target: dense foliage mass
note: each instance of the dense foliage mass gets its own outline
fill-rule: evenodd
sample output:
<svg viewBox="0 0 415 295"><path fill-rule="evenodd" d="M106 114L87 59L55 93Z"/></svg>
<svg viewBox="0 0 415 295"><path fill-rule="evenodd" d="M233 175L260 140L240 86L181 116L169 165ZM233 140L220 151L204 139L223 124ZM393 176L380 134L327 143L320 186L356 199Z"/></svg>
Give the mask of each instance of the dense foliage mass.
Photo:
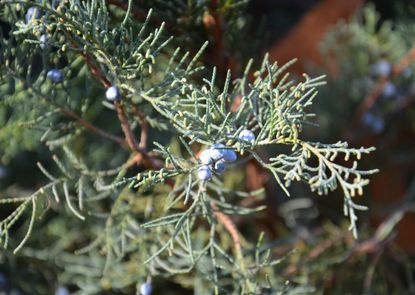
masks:
<svg viewBox="0 0 415 295"><path fill-rule="evenodd" d="M250 29L245 1L140 1L140 8L131 1L1 1L0 5L1 30L0 43L0 156L7 173L0 184L0 241L5 250L0 253L0 286L3 271L10 282L4 282L5 289L14 286L26 294L50 294L55 290L80 294L186 294L301 294L317 291L321 286L318 276L337 261L344 261L357 236L357 211L368 209L354 198L361 195L375 169L359 168L359 160L375 148L351 147L347 142L321 143L303 133L315 125L315 115L311 109L319 88L323 88L325 76L289 75L289 64L280 65L269 60L268 56L258 59L256 44L246 45L241 36ZM329 224L318 232L296 232L295 238L286 240L260 231L255 219L266 214L269 198L295 195L291 188L298 183L321 196L338 190L352 235ZM336 50L335 58L340 61L348 47L334 48L341 35L375 34L379 38L390 36L382 30L376 32L376 24L366 32L357 21L330 35L325 48ZM271 194L264 181L259 187L247 186L253 174L246 171L253 167L270 178L267 182L279 185ZM377 56L389 59L401 56L401 51L389 57L382 50ZM317 247L313 251L298 242L307 240ZM367 43L357 36L351 47ZM334 246L333 252L324 250L328 240ZM305 210L299 218L307 219L312 210ZM218 29L221 22L226 23L226 34ZM354 87L351 96L359 96L359 87ZM292 218L286 221L289 227L297 222ZM299 208L310 200L299 199ZM388 66L377 64L376 72ZM389 40L393 45L404 40Z"/></svg>

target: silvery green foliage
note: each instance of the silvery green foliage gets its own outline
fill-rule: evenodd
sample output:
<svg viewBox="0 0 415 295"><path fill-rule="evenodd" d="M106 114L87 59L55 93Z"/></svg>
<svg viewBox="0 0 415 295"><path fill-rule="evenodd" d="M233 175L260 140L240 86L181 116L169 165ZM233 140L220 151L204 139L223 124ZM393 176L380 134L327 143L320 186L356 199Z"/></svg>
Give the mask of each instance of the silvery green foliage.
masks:
<svg viewBox="0 0 415 295"><path fill-rule="evenodd" d="M302 181L319 194L326 194L338 188L344 194L344 212L350 219L350 228L356 236L356 210L365 210L351 198L361 194L368 181L367 176L376 171L358 169L358 160L374 148L349 148L346 143L323 144L302 139L301 133L305 125L310 124L314 114L308 110L317 94L316 88L324 84L323 77L312 78L307 75L298 80L291 78L287 72L289 64L281 66L265 58L255 71L253 59L247 65L243 75L234 79L229 71L224 81L217 81L216 69L204 69L199 59L206 45L194 55L170 47L163 25L153 30L148 27L150 14L143 23L132 25L125 14L121 23L112 24L104 1L60 1L56 8L46 1L30 3L41 11L40 20L32 19L29 24L18 14L11 14L9 21L15 23L11 36L2 36L0 44L3 49L0 75L7 82L11 81L17 88L10 93L4 92L6 107L15 108L31 107L34 111L24 124L29 130L37 129L38 133L30 133L50 150L54 165L48 169L40 162L38 167L48 180L46 184L27 197L0 198L0 204L16 204L16 210L0 222L1 245L8 248L12 226L26 214L30 216L26 233L13 252L21 251L33 232L41 204L51 202L62 212L66 209L82 222L90 222L100 229L92 242L76 252L87 263L101 266L104 274L112 279L122 277L125 285L136 284L139 292L141 283L149 277L161 275L180 275L193 272L211 284L215 294L230 292L249 294L273 294L284 291L287 285L279 281L275 274L264 280L279 263L261 237L246 249L230 239L219 220L221 216L254 214L265 207L244 208L235 204L235 199L251 196L263 198L263 190L248 192L226 187L223 182L227 174L215 173L217 163L224 159L223 150L228 150L229 160L226 164L230 169L244 165L246 159L253 159L271 173L288 196L292 181ZM86 79L92 79L86 70L85 62L92 62L101 74L122 93L122 104L130 121L134 116L134 108L145 110L142 121L152 129L168 131L171 138L177 139L180 149L155 141L151 152L151 167L131 177L129 163L142 150L130 151L119 137L106 134L107 142L89 140L87 128L77 119L103 113L114 115L114 105L103 101L106 89L89 80L81 94L72 86L79 85L78 71ZM51 83L45 80L47 66L36 72L32 62L41 54L45 64L51 62L43 50L39 37L46 27L52 57L64 57L67 61L63 83ZM221 143L219 157L208 163L201 163L195 148L206 149ZM265 159L257 151L270 146L288 147L287 151ZM79 277L78 288L98 293L100 287L77 274L71 274ZM3 10L26 9L30 6L20 1L8 1ZM126 268L137 261L141 264L135 275L127 274ZM114 122L105 119L105 131L117 132ZM96 161L96 154L112 155L107 161ZM76 267L80 258L70 258L66 266ZM197 75L206 77L200 82L196 79ZM102 136L104 130L95 131Z"/></svg>
<svg viewBox="0 0 415 295"><path fill-rule="evenodd" d="M248 84L246 76L232 82L229 73L224 88L219 92L215 86L215 71L213 70L212 77L200 87L188 83L183 79L177 79L172 82L173 92L169 94L154 95L156 90L140 94L162 114L169 118L173 118L172 123L184 138L188 138L188 144L195 142L209 145L220 139L226 140L227 145L243 153L247 153L273 174L275 178L289 196L287 188L294 181L304 180L309 183L311 190L326 194L339 187L344 192L344 214L350 218L350 228L355 236L357 235L355 209L365 211L365 207L355 204L352 199L353 196L362 194L363 187L368 184L367 175L373 174L375 170L358 170L357 161L363 155L369 153L373 148L350 149L346 143L322 144L302 140L300 136L303 125L309 123L314 114L307 112L307 108L311 105L317 92L315 88L322 84L322 77L311 78L304 74L304 81L298 82L289 79L285 71L286 67L279 68L276 64L270 64L265 57L261 68L255 72L256 78L252 84ZM256 148L270 145L287 145L291 147L291 153L278 155L269 159L263 159L255 152ZM165 150L166 164L172 163L178 173L186 167L179 164L187 159L176 159ZM258 133L254 141L239 138L239 133L247 128ZM351 166L344 166L334 162L339 156L348 162L354 156ZM230 111L235 99L239 97L240 103L236 110ZM244 73L250 72L250 63ZM318 164L309 164L313 158ZM172 100L173 94L177 93L176 99ZM187 172L193 171L191 166Z"/></svg>

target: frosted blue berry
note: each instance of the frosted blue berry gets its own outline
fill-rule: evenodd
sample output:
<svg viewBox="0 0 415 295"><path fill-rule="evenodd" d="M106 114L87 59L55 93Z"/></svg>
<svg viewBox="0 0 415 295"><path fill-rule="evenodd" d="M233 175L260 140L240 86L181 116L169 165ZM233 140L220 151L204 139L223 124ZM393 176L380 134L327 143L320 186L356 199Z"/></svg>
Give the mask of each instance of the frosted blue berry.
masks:
<svg viewBox="0 0 415 295"><path fill-rule="evenodd" d="M235 161L237 159L237 155L236 154L233 150L226 148L226 146L222 144L216 144L212 145L212 148L219 150L222 156L222 159L226 161L231 162Z"/></svg>
<svg viewBox="0 0 415 295"><path fill-rule="evenodd" d="M372 131L376 134L377 134L381 133L384 129L385 127L385 123L383 119L379 118L377 118L377 120L373 123L372 127Z"/></svg>
<svg viewBox="0 0 415 295"><path fill-rule="evenodd" d="M41 13L39 9L35 7L30 7L27 11L25 17L26 23L29 23L31 20L39 18L41 15Z"/></svg>
<svg viewBox="0 0 415 295"><path fill-rule="evenodd" d="M214 163L216 161L217 161L223 158L224 154L223 151L225 150L212 147L207 150L209 150L209 154Z"/></svg>
<svg viewBox="0 0 415 295"><path fill-rule="evenodd" d="M47 36L44 34L42 34L39 38L39 45L41 49L45 49L46 45Z"/></svg>
<svg viewBox="0 0 415 295"><path fill-rule="evenodd" d="M213 144L210 148L211 150L215 150L217 151L216 157L221 157L215 160L218 160L222 158L223 158L226 152L226 146L224 144L218 143L217 144Z"/></svg>
<svg viewBox="0 0 415 295"><path fill-rule="evenodd" d="M211 149L218 150L220 154L221 157L219 159L219 154L217 155L215 160L219 160L222 159L226 161L231 162L235 161L237 157L236 153L233 150L226 148L227 147L223 144L215 144L213 145L212 145Z"/></svg>
<svg viewBox="0 0 415 295"><path fill-rule="evenodd" d="M51 69L53 70L49 70L47 74L47 78L51 80L54 83L58 83L63 81L64 80L64 76L62 72L61 71L56 69Z"/></svg>
<svg viewBox="0 0 415 295"><path fill-rule="evenodd" d="M221 160L221 161L216 162L214 168L216 173L220 174L224 172L226 168L226 166L224 162L224 161Z"/></svg>
<svg viewBox="0 0 415 295"><path fill-rule="evenodd" d="M385 123L382 118L380 118L376 116L372 113L370 112L366 112L363 116L362 118L363 124L367 126L372 129L373 132L377 134L380 133L384 130L385 124Z"/></svg>
<svg viewBox="0 0 415 295"><path fill-rule="evenodd" d="M236 160L237 159L237 155L236 154L233 150L226 148L225 144L217 143L219 144L214 144L209 148L203 151L200 156L200 160L203 164L208 165L212 164L218 161L223 160L228 162L232 162Z"/></svg>
<svg viewBox="0 0 415 295"><path fill-rule="evenodd" d="M119 88L116 86L112 86L106 90L106 96L107 100L112 101L113 101L117 100L121 98L121 94Z"/></svg>
<svg viewBox="0 0 415 295"><path fill-rule="evenodd" d="M389 97L393 96L396 92L396 86L391 82L387 82L384 86L382 93L383 96L385 97Z"/></svg>
<svg viewBox="0 0 415 295"><path fill-rule="evenodd" d="M239 135L239 139L243 140L244 141L250 142L250 143L254 142L256 138L254 133L251 131L246 129L242 131L241 131Z"/></svg>
<svg viewBox="0 0 415 295"><path fill-rule="evenodd" d="M225 155L224 153L223 159L228 162L232 162L236 161L237 157L237 155L233 150L229 149L225 150Z"/></svg>
<svg viewBox="0 0 415 295"><path fill-rule="evenodd" d="M204 181L208 180L212 177L212 173L211 169L207 166L203 166L199 168L197 174L199 179Z"/></svg>
<svg viewBox="0 0 415 295"><path fill-rule="evenodd" d="M382 59L375 64L371 66L371 70L374 75L383 76L387 76L391 74L392 69L392 65L386 60Z"/></svg>
<svg viewBox="0 0 415 295"><path fill-rule="evenodd" d="M140 286L140 294L143 295L150 295L152 291L152 285L149 283L145 283Z"/></svg>
<svg viewBox="0 0 415 295"><path fill-rule="evenodd" d="M222 149L218 149L225 146L222 144L214 144L209 148L203 151L200 156L200 160L203 164L208 165L213 163L223 158L225 153L223 152L226 150Z"/></svg>
<svg viewBox="0 0 415 295"><path fill-rule="evenodd" d="M223 150L220 150L218 149L211 147L203 151L200 156L200 160L203 164L208 165L209 165L223 158L224 156Z"/></svg>
<svg viewBox="0 0 415 295"><path fill-rule="evenodd" d="M69 290L65 287L61 286L55 291L55 295L70 295Z"/></svg>
<svg viewBox="0 0 415 295"><path fill-rule="evenodd" d="M209 149L207 149L203 151L200 156L200 160L203 164L208 165L212 163L213 163L214 160L212 159L211 154L211 150Z"/></svg>

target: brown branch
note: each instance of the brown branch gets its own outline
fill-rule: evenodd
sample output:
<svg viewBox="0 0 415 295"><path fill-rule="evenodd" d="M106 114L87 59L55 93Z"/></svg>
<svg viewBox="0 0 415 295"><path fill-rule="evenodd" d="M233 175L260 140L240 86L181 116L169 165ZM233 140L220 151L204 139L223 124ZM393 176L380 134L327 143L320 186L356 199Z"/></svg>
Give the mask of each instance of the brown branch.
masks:
<svg viewBox="0 0 415 295"><path fill-rule="evenodd" d="M329 249L333 247L338 243L342 242L342 241L348 239L347 234L345 235L341 232L337 232L334 236L329 239L319 242L315 247L311 248L307 255L304 259L304 261L296 263L296 262L291 263L285 268L283 272L284 276L292 275L300 271L304 265L311 262L316 259L323 254ZM281 255L287 255L288 252L292 250L292 247L288 247ZM314 236L318 236L323 233L313 232ZM305 241L300 239L299 242L303 243Z"/></svg>
<svg viewBox="0 0 415 295"><path fill-rule="evenodd" d="M146 143L148 129L145 120L141 121L145 123L142 127L142 137L139 145L131 129L126 115L123 108L121 101L115 101L114 104L121 127L125 137L125 141L123 141L130 149L139 153L143 156L135 158L137 164L141 162L147 167L155 169L161 168L161 164L156 162L152 157L148 155L145 149L145 141ZM111 84L105 76L101 72L97 66L96 66L89 55L82 54L86 63L94 76L105 88L109 88ZM138 108L135 112L139 112ZM146 134L143 137L143 132Z"/></svg>
<svg viewBox="0 0 415 295"><path fill-rule="evenodd" d="M112 141L120 145L125 146L126 142L120 137L111 134L95 126L91 123L85 119L81 117L71 110L68 109L54 104L60 112L69 117L73 119L79 124L83 126L87 129L97 134L102 137ZM30 86L30 87L34 93L40 97L45 102L49 104L51 103L47 96L44 95L40 92L34 88Z"/></svg>
<svg viewBox="0 0 415 295"><path fill-rule="evenodd" d="M93 60L90 56L83 52L79 52L85 61L94 77L106 88L110 88L111 84L108 80L101 72L98 67L93 61ZM70 32L66 30L67 36L70 40L71 46L76 49L80 48L75 42L72 38Z"/></svg>
<svg viewBox="0 0 415 295"><path fill-rule="evenodd" d="M410 49L406 55L405 55L394 65L393 70L393 74L396 76L403 72L410 64L415 58L415 47L414 47Z"/></svg>
<svg viewBox="0 0 415 295"><path fill-rule="evenodd" d="M131 150L136 151L143 154L143 159L148 158L145 150L141 148L137 142L131 129L127 118L125 114L124 110L120 101L115 101L114 103L121 126L122 129L125 136L126 142L128 146ZM105 76L101 72L95 64L90 56L86 54L82 53L82 55L91 72L95 77L105 88L110 88L111 84ZM153 167L153 165L150 166Z"/></svg>
<svg viewBox="0 0 415 295"><path fill-rule="evenodd" d="M132 105L132 110L134 114L137 118L140 124L141 129L139 146L141 149L146 150L147 145L148 131L148 125L145 119L145 115L140 111L136 105Z"/></svg>
<svg viewBox="0 0 415 295"><path fill-rule="evenodd" d="M332 247L338 242L339 242L340 238L337 234L334 238L326 240L322 242L321 242L308 253L307 261L311 261L314 259L315 259Z"/></svg>
<svg viewBox="0 0 415 295"><path fill-rule="evenodd" d="M386 75L380 76L372 89L365 97L357 108L356 115L351 127L344 131L344 136L350 141L356 140L356 134L357 134L364 115L367 112L372 108L380 97L385 86L392 78L399 76L402 72L415 58L415 46L407 52L398 62L393 65L391 75Z"/></svg>
<svg viewBox="0 0 415 295"><path fill-rule="evenodd" d="M400 75L405 68L407 68L411 61L415 59L415 46L409 52L402 57L393 67L392 73L392 77L388 76L381 76L373 88L371 92L368 93L360 105L357 112L359 120L360 121L362 117L376 102L380 96L384 88L388 81L392 78Z"/></svg>
<svg viewBox="0 0 415 295"><path fill-rule="evenodd" d="M117 112L118 118L119 120L126 139L127 144L130 148L132 150L136 151L140 151L140 149L137 142L131 129L127 118L124 111L121 101L118 100L113 103Z"/></svg>
<svg viewBox="0 0 415 295"><path fill-rule="evenodd" d="M126 145L126 143L123 139L119 137L106 132L99 128L95 126L72 111L65 108L60 107L59 110L64 114L69 117L73 119L81 125L85 127L87 129L99 135L104 138L108 139L120 145Z"/></svg>
<svg viewBox="0 0 415 295"><path fill-rule="evenodd" d="M114 104L117 112L118 118L121 124L121 127L125 136L127 144L130 148L130 149L139 153L142 155L141 159L144 165L149 168L158 169L162 168L161 162L160 164L142 148L137 142L132 131L125 113L121 101L115 101Z"/></svg>
<svg viewBox="0 0 415 295"><path fill-rule="evenodd" d="M365 97L363 101L360 105L357 112L359 120L359 123L365 113L375 104L377 100L380 96L385 86L390 79L388 76L381 76L377 82L376 83L371 92Z"/></svg>
<svg viewBox="0 0 415 295"><path fill-rule="evenodd" d="M128 121L120 101L115 101L114 103L121 126L124 133L127 145L132 150L136 151L141 152L139 147L130 128ZM96 64L95 64L90 56L82 52L81 54L89 68L91 72L98 81L106 88L111 87L111 84L105 76L101 72ZM77 49L77 45L72 41L73 46Z"/></svg>
<svg viewBox="0 0 415 295"><path fill-rule="evenodd" d="M129 125L128 120L126 116L123 108L120 101L115 101L114 103L121 126L122 129L125 136L126 142L130 149L142 153L147 153L142 149L140 148ZM105 76L101 72L91 59L91 57L85 54L82 54L85 60L85 61L92 73L96 78L106 88L110 88L111 84Z"/></svg>
<svg viewBox="0 0 415 295"><path fill-rule="evenodd" d="M234 243L236 253L240 259L241 257L242 259L242 254L241 243L239 235L239 232L234 223L229 217L223 213L219 211L217 205L213 202L211 202L211 207L213 210L213 212L220 223L223 225L230 235Z"/></svg>
<svg viewBox="0 0 415 295"><path fill-rule="evenodd" d="M133 133L122 105L122 101L115 101L114 104L121 127L125 137L125 141L121 140L125 144L133 151L137 152L142 155L134 158L134 162L138 164L138 163L142 162L146 167L154 169L159 169L164 166L152 156L147 153L145 148L147 139L148 129L144 116L134 105L133 108L133 112L139 116L141 123L141 127L142 129L140 143L138 143ZM91 57L85 53L81 53L92 74L105 88L111 87L111 84L104 74L100 70ZM93 129L97 132L104 133L99 129L91 124L87 124L89 129ZM114 0L108 2L113 4L124 5L122 2ZM76 48L76 44L72 41L73 46ZM83 118L77 117L81 120Z"/></svg>
<svg viewBox="0 0 415 295"><path fill-rule="evenodd" d="M131 129L123 108L120 101L115 101L114 104L117 112L118 118L121 124L121 127L125 136L126 142L130 149L142 153L147 153L139 145L137 142ZM111 84L107 79L100 71L96 65L92 61L91 57L85 54L81 54L84 58L86 63L90 69L92 73L96 78L106 88L110 88Z"/></svg>
<svg viewBox="0 0 415 295"><path fill-rule="evenodd" d="M86 55L88 54L81 53L82 57L83 56L86 63L91 71L91 72L100 83L106 88L112 87L111 86L111 84L107 79L101 72L97 66L95 65L90 56Z"/></svg>
<svg viewBox="0 0 415 295"><path fill-rule="evenodd" d="M373 258L371 259L371 263L370 263L364 279L364 284L363 284L365 292L365 294L369 294L372 292L370 292L373 280L374 274L375 274L376 266L378 263L383 253L383 249L374 254Z"/></svg>

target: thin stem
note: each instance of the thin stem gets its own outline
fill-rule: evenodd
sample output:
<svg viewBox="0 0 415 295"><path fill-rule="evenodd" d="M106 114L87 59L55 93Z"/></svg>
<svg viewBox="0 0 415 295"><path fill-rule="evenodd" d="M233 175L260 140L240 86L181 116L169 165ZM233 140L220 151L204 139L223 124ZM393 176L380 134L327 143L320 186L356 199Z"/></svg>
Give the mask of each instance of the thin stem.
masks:
<svg viewBox="0 0 415 295"><path fill-rule="evenodd" d="M121 138L117 136L111 134L95 126L72 111L68 109L60 107L59 108L60 112L73 119L78 123L87 129L97 134L102 137L110 140L120 145L126 145L126 142Z"/></svg>
<svg viewBox="0 0 415 295"><path fill-rule="evenodd" d="M134 114L137 118L140 124L141 129L139 146L141 149L146 150L147 145L148 133L148 125L145 119L145 116L141 111L136 105L132 105L132 110Z"/></svg>
<svg viewBox="0 0 415 295"><path fill-rule="evenodd" d="M114 105L116 109L119 121L120 121L121 127L125 136L126 141L131 150L137 151L141 150L137 142L131 129L127 118L125 112L121 103L121 101L116 101L115 100Z"/></svg>
<svg viewBox="0 0 415 295"><path fill-rule="evenodd" d="M111 134L95 126L91 123L85 119L81 117L71 110L68 109L57 105L55 104L58 109L60 112L69 117L75 120L76 122L92 132L97 134L102 137L117 143L118 144L123 146L127 143L121 138L117 136ZM38 96L44 100L45 102L54 104L51 100L48 99L48 98L35 88L33 86L29 85L30 89Z"/></svg>
<svg viewBox="0 0 415 295"><path fill-rule="evenodd" d="M146 167L156 169L162 168L162 164L157 162L155 158L148 154L144 148L138 144L135 138L130 126L126 115L121 102L116 100L114 103L120 123L126 139L127 144L131 150L135 151L142 155L142 158L140 159Z"/></svg>
<svg viewBox="0 0 415 295"><path fill-rule="evenodd" d="M239 232L234 223L229 217L222 212L220 212L217 206L214 202L211 202L211 207L213 210L213 212L218 220L225 228L229 233L234 243L235 249L236 254L238 258L242 258L242 256L241 241L239 236Z"/></svg>

